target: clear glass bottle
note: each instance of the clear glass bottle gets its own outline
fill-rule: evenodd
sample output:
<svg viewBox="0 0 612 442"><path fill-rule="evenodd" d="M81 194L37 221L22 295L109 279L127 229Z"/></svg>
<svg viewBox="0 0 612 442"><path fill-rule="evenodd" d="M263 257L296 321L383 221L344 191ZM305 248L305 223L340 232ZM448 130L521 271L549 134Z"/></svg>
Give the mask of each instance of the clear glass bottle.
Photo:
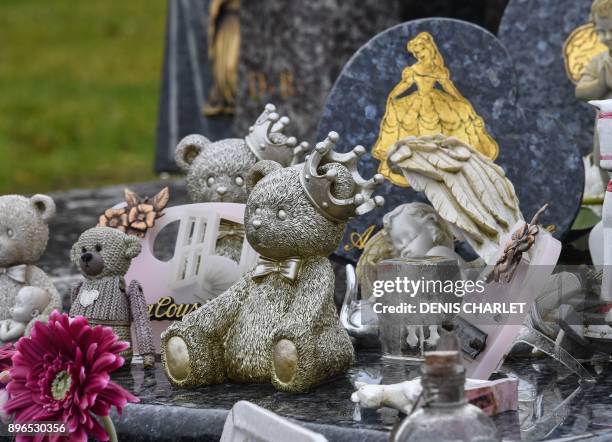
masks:
<svg viewBox="0 0 612 442"><path fill-rule="evenodd" d="M425 353L425 362L422 368L422 375L421 382L423 390L423 407L406 418L391 437L391 442L501 442L501 438L492 420L480 409L466 401L464 392L465 384L465 372L459 351L434 351Z"/></svg>

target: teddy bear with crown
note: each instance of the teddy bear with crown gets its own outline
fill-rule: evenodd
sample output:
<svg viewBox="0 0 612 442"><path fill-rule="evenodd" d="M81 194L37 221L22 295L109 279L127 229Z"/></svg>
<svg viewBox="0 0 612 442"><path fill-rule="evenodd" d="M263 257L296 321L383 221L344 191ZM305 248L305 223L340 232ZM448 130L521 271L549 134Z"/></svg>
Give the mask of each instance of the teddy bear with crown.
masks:
<svg viewBox="0 0 612 442"><path fill-rule="evenodd" d="M246 383L271 383L280 391L303 392L326 379L342 373L351 366L354 356L352 343L339 321L334 301L334 273L328 257L340 243L348 220L385 203L381 196L372 197L373 190L384 180L380 174L367 181L358 174L357 163L366 150L360 145L348 153L340 154L333 151L339 135L332 131L323 142L319 143L303 164L283 168L277 161L263 160L254 165L247 176L246 184L249 194L246 206L244 225L248 241L260 255L258 264L225 292L168 328L162 336L162 357L167 375L174 385L191 387L219 383L225 380ZM287 147L270 141L273 125L262 121L249 135L260 138L258 145L278 155Z"/></svg>

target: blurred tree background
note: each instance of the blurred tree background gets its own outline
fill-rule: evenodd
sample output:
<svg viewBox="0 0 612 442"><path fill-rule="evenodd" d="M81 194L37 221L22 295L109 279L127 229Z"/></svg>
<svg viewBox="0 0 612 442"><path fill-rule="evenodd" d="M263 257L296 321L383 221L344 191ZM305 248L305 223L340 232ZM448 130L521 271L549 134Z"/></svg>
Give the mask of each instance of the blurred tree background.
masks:
<svg viewBox="0 0 612 442"><path fill-rule="evenodd" d="M77 187L91 187L111 183L146 180L153 177L152 169L166 13L166 0L115 0L93 1L58 0L1 0L0 9L0 193L30 193Z"/></svg>

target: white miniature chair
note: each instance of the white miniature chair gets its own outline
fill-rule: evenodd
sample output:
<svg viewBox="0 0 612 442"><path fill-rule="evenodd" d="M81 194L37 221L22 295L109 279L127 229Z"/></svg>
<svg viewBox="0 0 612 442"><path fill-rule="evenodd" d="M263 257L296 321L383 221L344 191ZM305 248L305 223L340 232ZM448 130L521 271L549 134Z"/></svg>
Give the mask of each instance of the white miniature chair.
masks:
<svg viewBox="0 0 612 442"><path fill-rule="evenodd" d="M239 401L231 409L225 422L220 442L326 442L327 440L324 436L302 427L272 412L247 401Z"/></svg>
<svg viewBox="0 0 612 442"><path fill-rule="evenodd" d="M157 220L154 227L148 230L142 242L142 253L134 259L126 277L127 281L138 280L142 285L149 309L154 313L161 312L161 316L152 321L155 347L159 351L160 335L171 323L166 318L178 320L187 312L215 297L227 289L243 274L255 265L258 256L244 237L239 264L229 258L215 254L221 220L225 220L238 224L243 225L245 205L233 203L199 203L166 208L163 216ZM157 259L154 253L154 247L157 237L164 228L173 222L179 222L173 257L166 262Z"/></svg>

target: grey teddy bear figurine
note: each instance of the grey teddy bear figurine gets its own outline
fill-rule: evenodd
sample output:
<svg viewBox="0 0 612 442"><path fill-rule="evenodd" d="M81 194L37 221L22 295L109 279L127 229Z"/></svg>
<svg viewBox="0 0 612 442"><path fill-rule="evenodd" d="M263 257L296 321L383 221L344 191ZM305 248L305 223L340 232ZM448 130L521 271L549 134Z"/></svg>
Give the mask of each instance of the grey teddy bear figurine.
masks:
<svg viewBox="0 0 612 442"><path fill-rule="evenodd" d="M223 382L227 378L235 382L271 383L279 390L290 392L303 392L327 378L340 374L350 367L353 359L353 347L347 334L339 322L334 301L334 273L328 257L341 241L348 218L362 214L384 203L382 197L371 198L371 193L383 179L380 174L367 181L359 176L356 166L359 157L365 153L364 147L358 147L348 154L336 154L331 151L339 136L332 132L324 142L319 143L304 165L284 168L274 161L261 161L252 168L246 181L249 192L245 217L246 236L252 247L261 255L256 267L247 273L224 293L169 327L162 335L162 357L167 375L175 386L197 386Z"/></svg>
<svg viewBox="0 0 612 442"><path fill-rule="evenodd" d="M297 144L296 138L284 136L283 131L290 122L289 118L279 116L273 104L268 104L245 138L225 139L213 143L202 135L188 135L179 142L176 148L175 157L178 166L186 172L187 191L192 203L217 202L246 203L247 198L245 178L252 165L261 160L274 160L285 166L295 163L308 149L308 143ZM239 262L244 235L243 227L227 221L222 221L217 248L218 253Z"/></svg>
<svg viewBox="0 0 612 442"><path fill-rule="evenodd" d="M61 299L59 294L48 276L39 268L34 265L45 251L49 236L48 222L55 216L56 208L53 198L43 195L35 195L31 198L15 195L0 196L0 321L11 320L11 310L15 305L18 294L22 291L24 297L31 289L36 288L44 291L48 297L48 303L45 308L38 312L25 326L25 335L28 335L33 324L38 320L46 321L50 313L55 309L61 310Z"/></svg>
<svg viewBox="0 0 612 442"><path fill-rule="evenodd" d="M146 301L140 285L137 281L132 281L127 287L124 277L130 266L132 259L141 253L141 244L139 239L112 228L104 227L97 227L85 231L71 249L71 259L86 279L73 289L70 316L80 315L86 317L91 325L111 326L121 340L131 342L131 325L134 324L139 353L143 356L145 369L154 366L154 349L151 326L148 316ZM132 346L122 354L129 365L132 357Z"/></svg>

